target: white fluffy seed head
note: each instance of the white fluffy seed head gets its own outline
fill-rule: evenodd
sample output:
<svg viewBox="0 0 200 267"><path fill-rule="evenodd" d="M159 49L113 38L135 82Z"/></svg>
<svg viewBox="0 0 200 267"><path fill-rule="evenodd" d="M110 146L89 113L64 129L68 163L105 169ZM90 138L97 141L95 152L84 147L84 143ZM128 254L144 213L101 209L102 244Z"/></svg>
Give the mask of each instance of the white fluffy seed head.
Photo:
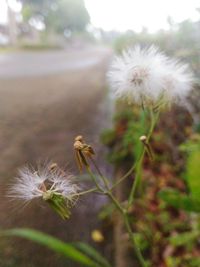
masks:
<svg viewBox="0 0 200 267"><path fill-rule="evenodd" d="M74 182L74 177L59 169L52 170L48 167L51 165L47 165L43 167L40 167L36 170L26 167L20 170L19 171L19 175L16 179L16 181L10 188L8 196L13 198L17 198L25 201L29 201L36 198L43 198L44 194L48 191L49 192L58 193L62 195L66 200L73 204L77 198L79 188Z"/></svg>
<svg viewBox="0 0 200 267"><path fill-rule="evenodd" d="M174 102L182 101L189 93L192 88L192 84L194 79L192 73L186 64L182 64L176 60L171 59L161 52L154 46L143 49L139 46L135 46L134 48L123 52L121 56L116 57L113 62L108 73L108 78L113 92L116 97L125 99L132 103L143 104L150 104L154 105L161 101L170 104Z"/></svg>

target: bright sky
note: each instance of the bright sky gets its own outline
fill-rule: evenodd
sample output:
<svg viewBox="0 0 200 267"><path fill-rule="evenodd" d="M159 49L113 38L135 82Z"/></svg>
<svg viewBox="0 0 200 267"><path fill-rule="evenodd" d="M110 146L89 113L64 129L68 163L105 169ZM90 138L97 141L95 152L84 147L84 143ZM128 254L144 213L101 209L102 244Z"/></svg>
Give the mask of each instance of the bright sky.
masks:
<svg viewBox="0 0 200 267"><path fill-rule="evenodd" d="M106 30L114 30L112 29L123 31L130 29L137 31L141 31L142 27L144 26L148 28L150 32L154 32L162 28L167 29L168 25L166 20L169 15L173 18L174 22L179 22L189 18L193 20L196 20L200 18L200 14L196 10L196 8L200 7L200 0L84 0L91 17L92 24L97 27L100 27Z"/></svg>
<svg viewBox="0 0 200 267"><path fill-rule="evenodd" d="M0 0L0 23L6 23L7 19L7 9L6 0ZM10 7L17 11L19 11L21 7L21 5L16 1L18 0L8 0L9 4Z"/></svg>
<svg viewBox="0 0 200 267"><path fill-rule="evenodd" d="M6 8L6 4L4 0L0 0L0 23L4 22L3 23L6 21L6 13L7 9Z"/></svg>
<svg viewBox="0 0 200 267"><path fill-rule="evenodd" d="M144 26L148 28L150 32L154 32L162 28L166 30L168 26L167 22L167 18L169 15L173 18L174 22L179 22L185 19L189 18L195 21L200 18L200 14L196 10L196 8L200 7L200 0L85 0L86 6L90 14L92 23L96 27L100 27L106 30L115 30L124 31L130 29L137 31L141 31L142 27ZM7 12L6 4L6 0L0 0L0 22L6 22ZM16 5L16 0L9 0L10 4L16 9L20 7Z"/></svg>

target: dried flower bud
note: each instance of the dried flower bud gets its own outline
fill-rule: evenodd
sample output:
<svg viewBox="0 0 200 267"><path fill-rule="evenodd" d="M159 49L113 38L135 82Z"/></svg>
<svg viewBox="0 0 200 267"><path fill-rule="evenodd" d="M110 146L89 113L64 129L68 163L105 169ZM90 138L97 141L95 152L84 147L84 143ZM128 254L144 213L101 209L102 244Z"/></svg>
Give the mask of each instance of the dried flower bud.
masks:
<svg viewBox="0 0 200 267"><path fill-rule="evenodd" d="M77 150L82 150L83 148L83 143L77 140L78 141L75 140L74 144L74 148Z"/></svg>
<svg viewBox="0 0 200 267"><path fill-rule="evenodd" d="M75 141L78 141L83 142L83 136L79 135L75 138Z"/></svg>
<svg viewBox="0 0 200 267"><path fill-rule="evenodd" d="M144 145L148 154L150 159L153 160L154 158L154 156L150 145L148 141L147 143L147 137L144 135L140 137L140 140Z"/></svg>
<svg viewBox="0 0 200 267"><path fill-rule="evenodd" d="M75 138L74 146L76 159L79 170L82 171L83 167L84 166L88 167L89 165L87 158L92 158L92 157L95 153L92 147L89 145L83 142L83 137L80 135Z"/></svg>
<svg viewBox="0 0 200 267"><path fill-rule="evenodd" d="M141 142L146 143L147 139L148 138L144 135L139 138Z"/></svg>

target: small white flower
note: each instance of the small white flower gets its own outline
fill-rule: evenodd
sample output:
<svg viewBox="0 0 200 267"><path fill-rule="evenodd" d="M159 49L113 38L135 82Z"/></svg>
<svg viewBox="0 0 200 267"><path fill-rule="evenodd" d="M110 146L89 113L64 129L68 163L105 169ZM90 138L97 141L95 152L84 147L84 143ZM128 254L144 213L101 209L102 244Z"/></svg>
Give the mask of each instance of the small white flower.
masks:
<svg viewBox="0 0 200 267"><path fill-rule="evenodd" d="M72 175L70 175L58 168L51 170L50 165L43 166L45 167L40 167L36 170L25 167L19 171L19 175L16 179L16 183L12 185L9 191L9 196L15 198L21 199L25 201L29 201L38 198L42 198L47 201L53 194L61 195L65 200L69 202L69 204L74 204L77 198L79 189L77 185L73 181L74 179Z"/></svg>
<svg viewBox="0 0 200 267"><path fill-rule="evenodd" d="M188 94L192 88L193 79L193 75L192 73L186 64L182 64L175 60L171 59L159 51L159 49L153 46L143 49L139 46L135 46L134 48L123 52L122 56L116 57L111 66L108 76L112 89L116 97L123 98L132 103L143 104L157 104L161 101L167 103L177 102L183 100Z"/></svg>

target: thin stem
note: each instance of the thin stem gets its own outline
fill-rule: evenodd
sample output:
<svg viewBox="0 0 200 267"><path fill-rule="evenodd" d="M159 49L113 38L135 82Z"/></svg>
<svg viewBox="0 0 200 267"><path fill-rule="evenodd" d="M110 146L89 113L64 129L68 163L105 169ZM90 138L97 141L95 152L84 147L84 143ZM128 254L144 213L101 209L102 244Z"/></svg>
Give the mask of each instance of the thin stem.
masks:
<svg viewBox="0 0 200 267"><path fill-rule="evenodd" d="M115 205L116 207L122 215L125 225L129 235L130 241L131 241L137 257L142 267L146 267L146 264L139 247L138 246L135 239L134 233L132 231L129 221L127 213L123 208L118 200L114 197L110 191L106 193Z"/></svg>
<svg viewBox="0 0 200 267"><path fill-rule="evenodd" d="M97 188L98 190L99 188L100 193L107 195L112 201L115 205L118 210L123 214L124 212L124 210L119 201L113 196L112 191L111 193L109 189L107 192L101 189L101 188L96 181L95 175L93 173L89 167L87 168L88 172L95 183Z"/></svg>
<svg viewBox="0 0 200 267"><path fill-rule="evenodd" d="M122 207L121 203L117 200L110 190L106 191L108 192L103 191L96 181L96 179L90 168L88 167L87 169L89 173L96 185L97 189L99 189L100 193L105 194L109 197L116 207L119 212L121 213L126 227L129 234L130 239L133 245L135 252L142 267L146 267L146 265L141 252L136 242L135 237L131 229L130 222L129 224L128 216L126 210ZM91 192L97 190L92 189L91 190L87 190ZM86 194L86 191L85 192Z"/></svg>
<svg viewBox="0 0 200 267"><path fill-rule="evenodd" d="M132 205L135 195L137 189L140 181L141 179L141 171L143 160L145 153L145 148L143 148L141 156L137 163L136 172L135 178L133 182L133 183L129 197L128 202L128 208Z"/></svg>
<svg viewBox="0 0 200 267"><path fill-rule="evenodd" d="M105 176L104 176L100 170L100 169L97 164L93 158L91 158L91 160L99 175L104 183L104 184L107 190L108 189L109 191L109 183Z"/></svg>
<svg viewBox="0 0 200 267"><path fill-rule="evenodd" d="M151 108L150 110L150 114L151 120L150 129L147 136L147 141L148 143L150 139L156 124L158 117L159 113L156 113L156 117L155 114Z"/></svg>
<svg viewBox="0 0 200 267"><path fill-rule="evenodd" d="M115 205L116 207L122 215L125 225L129 235L130 241L131 241L137 257L142 267L146 267L146 264L143 257L141 252L136 242L134 234L132 231L129 221L127 212L125 211L118 200L113 196L111 192L108 192L106 193Z"/></svg>
<svg viewBox="0 0 200 267"><path fill-rule="evenodd" d="M102 189L97 182L96 179L95 175L94 175L89 166L86 167L87 171L91 177L96 186L96 187L100 192L104 192L104 190L102 190Z"/></svg>
<svg viewBox="0 0 200 267"><path fill-rule="evenodd" d="M134 233L133 233L130 225L129 220L127 213L123 216L125 223L125 225L129 235L129 237L131 241L137 257L142 267L146 267L147 266L144 259L139 247L136 241Z"/></svg>
<svg viewBox="0 0 200 267"><path fill-rule="evenodd" d="M77 196L75 195L81 196L89 193L96 192L97 192L97 188L91 188L91 189L84 191L82 191L78 193L71 195L72 196Z"/></svg>
<svg viewBox="0 0 200 267"><path fill-rule="evenodd" d="M123 214L124 214L125 210L123 208L120 203L109 190L108 192L106 192L107 195L112 201L115 205L118 210Z"/></svg>
<svg viewBox="0 0 200 267"><path fill-rule="evenodd" d="M126 174L125 174L119 179L114 183L110 189L111 190L112 190L118 185L122 182L128 177L129 177L134 170L136 166L136 164L135 162Z"/></svg>
<svg viewBox="0 0 200 267"><path fill-rule="evenodd" d="M128 207L127 207L128 209L133 202L137 188L140 182L141 178L141 173L142 165L145 153L145 145L142 150L142 152L140 157L136 163L136 173L135 178L132 185L131 191L129 197L128 203ZM147 141L148 143L150 139L156 124L159 116L159 114L157 111L156 115L151 108L150 110L150 114L151 120L150 128L147 137Z"/></svg>
<svg viewBox="0 0 200 267"><path fill-rule="evenodd" d="M142 152L138 159L137 160L128 171L126 174L125 174L114 183L110 190L114 190L113 189L127 178L130 176L137 166L138 163L143 153L143 150ZM144 121L145 111L144 107L142 104L143 110L142 118Z"/></svg>

